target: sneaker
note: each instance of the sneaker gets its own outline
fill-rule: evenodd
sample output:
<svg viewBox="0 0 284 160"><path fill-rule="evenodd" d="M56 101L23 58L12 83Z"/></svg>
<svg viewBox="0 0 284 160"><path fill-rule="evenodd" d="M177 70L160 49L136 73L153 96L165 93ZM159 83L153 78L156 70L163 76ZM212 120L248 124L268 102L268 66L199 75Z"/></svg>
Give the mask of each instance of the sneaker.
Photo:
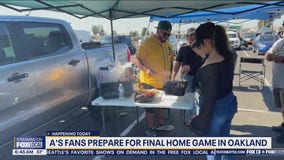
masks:
<svg viewBox="0 0 284 160"><path fill-rule="evenodd" d="M146 136L151 137L155 137L156 135L155 129L153 128L149 129L147 129L146 132Z"/></svg>
<svg viewBox="0 0 284 160"><path fill-rule="evenodd" d="M278 132L282 133L280 132L284 131L284 124L283 123L278 126L272 126L272 131Z"/></svg>
<svg viewBox="0 0 284 160"><path fill-rule="evenodd" d="M164 125L157 125L155 128L156 130L163 131L161 130L166 131L171 131L175 129L176 128L172 125L166 124L162 124Z"/></svg>
<svg viewBox="0 0 284 160"><path fill-rule="evenodd" d="M283 132L278 136L276 137L275 141L279 143L284 143L284 132Z"/></svg>

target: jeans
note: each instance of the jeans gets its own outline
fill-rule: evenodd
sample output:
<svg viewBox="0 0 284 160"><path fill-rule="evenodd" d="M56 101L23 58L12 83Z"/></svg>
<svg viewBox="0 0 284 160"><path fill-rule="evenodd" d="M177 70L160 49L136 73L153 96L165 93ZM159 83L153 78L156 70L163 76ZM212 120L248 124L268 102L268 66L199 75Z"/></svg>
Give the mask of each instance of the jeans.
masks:
<svg viewBox="0 0 284 160"><path fill-rule="evenodd" d="M228 137L230 134L230 128L232 120L234 116L237 111L237 102L236 98L233 93L230 93L229 95L216 101L214 112L208 129L206 132L206 136L211 137ZM233 155L218 155L214 156L210 155L211 156L207 156L207 160L235 160L235 156ZM204 104L203 98L201 95L199 101L201 107L203 102Z"/></svg>
<svg viewBox="0 0 284 160"><path fill-rule="evenodd" d="M281 108L282 111L284 111L284 89L278 88L273 88L273 95L274 103L275 107L280 108Z"/></svg>
<svg viewBox="0 0 284 160"><path fill-rule="evenodd" d="M193 87L192 89L193 81L194 77L191 75L186 75L183 77L184 78L182 79L187 81L187 85L186 92L194 92Z"/></svg>
<svg viewBox="0 0 284 160"><path fill-rule="evenodd" d="M186 75L183 77L183 81L184 79L187 83L187 86L185 92L194 92L193 87L192 89L194 76L192 75ZM189 110L189 115L191 115L190 118L191 116L190 120L194 114L194 117L196 114L197 116L199 112L197 110L199 109L197 108L198 106L195 102L193 108Z"/></svg>

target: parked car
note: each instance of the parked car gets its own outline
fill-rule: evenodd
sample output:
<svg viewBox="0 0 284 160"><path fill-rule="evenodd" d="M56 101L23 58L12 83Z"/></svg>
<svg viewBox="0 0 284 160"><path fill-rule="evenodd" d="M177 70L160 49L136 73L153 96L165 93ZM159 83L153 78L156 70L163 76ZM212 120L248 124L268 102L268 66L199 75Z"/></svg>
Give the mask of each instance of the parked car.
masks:
<svg viewBox="0 0 284 160"><path fill-rule="evenodd" d="M98 95L97 76L97 68L100 66L110 66L114 60L112 46L107 46L93 45L99 48L92 48L88 44L89 48L82 49L81 45L69 23L65 21L56 19L25 16L0 16L0 103L0 133L1 137L0 146L11 140L13 136L18 136L30 130L55 118L64 113L73 109L88 105ZM128 48L126 44L116 44L114 48L116 55L116 59L122 63L127 62L127 54ZM14 159L7 157L5 159Z"/></svg>
<svg viewBox="0 0 284 160"><path fill-rule="evenodd" d="M253 46L253 52L255 52L259 55L264 55L271 47L275 41L279 39L279 36L278 35L268 34L262 34L264 35L259 35L255 38Z"/></svg>
<svg viewBox="0 0 284 160"><path fill-rule="evenodd" d="M253 45L254 40L256 37L256 33L252 32L248 32L250 33L244 33L242 39L242 45L246 48Z"/></svg>
<svg viewBox="0 0 284 160"><path fill-rule="evenodd" d="M229 42L234 49L240 49L241 45L241 41L239 36L237 32L235 31L226 31L227 37L228 35Z"/></svg>
<svg viewBox="0 0 284 160"><path fill-rule="evenodd" d="M116 35L114 37L113 36L114 44L125 43L128 47L131 55L134 55L136 51L136 47L135 47L133 42L130 36L131 35ZM111 35L105 35L107 36L103 36L97 41L99 42L103 45L108 45L112 44L112 40Z"/></svg>
<svg viewBox="0 0 284 160"><path fill-rule="evenodd" d="M131 47L132 43L132 39L131 39L130 35L116 35L112 38L114 39L114 44L124 43L127 44L128 47ZM99 42L103 45L108 45L112 44L112 39L111 35L104 35L106 36L102 36L98 41Z"/></svg>

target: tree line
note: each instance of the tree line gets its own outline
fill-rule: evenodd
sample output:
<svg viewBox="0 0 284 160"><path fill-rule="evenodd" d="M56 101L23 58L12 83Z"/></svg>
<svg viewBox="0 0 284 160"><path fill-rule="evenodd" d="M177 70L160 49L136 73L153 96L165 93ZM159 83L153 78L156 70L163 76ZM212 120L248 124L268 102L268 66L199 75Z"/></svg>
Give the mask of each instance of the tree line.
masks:
<svg viewBox="0 0 284 160"><path fill-rule="evenodd" d="M106 35L106 31L105 33L103 26L102 28L102 25L93 25L91 29L92 33L93 34L95 39L97 39L102 36ZM129 35L133 38L137 38L146 36L146 34L149 35L149 30L147 33L147 29L145 26L140 33L137 31L129 31ZM118 34L114 29L113 31L114 35L117 35Z"/></svg>

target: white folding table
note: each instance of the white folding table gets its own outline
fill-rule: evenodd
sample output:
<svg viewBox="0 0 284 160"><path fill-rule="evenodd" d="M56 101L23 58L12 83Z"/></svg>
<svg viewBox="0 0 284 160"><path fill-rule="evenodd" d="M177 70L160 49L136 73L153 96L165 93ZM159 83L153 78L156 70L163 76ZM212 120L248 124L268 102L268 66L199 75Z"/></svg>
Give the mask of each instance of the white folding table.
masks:
<svg viewBox="0 0 284 160"><path fill-rule="evenodd" d="M104 99L101 97L99 97L94 100L93 100L91 104L96 107L101 106L102 122L103 132L106 132L104 111L106 107L134 107L136 108L137 118L137 124L138 122L138 107L147 108L156 108L175 109L186 110L190 110L192 109L194 104L195 94L193 93L187 93L183 96L179 96L165 95L162 90L158 95L154 97L153 101L150 103L139 103L134 101L134 96L129 97L125 97L125 98L121 100L117 98L109 99Z"/></svg>

